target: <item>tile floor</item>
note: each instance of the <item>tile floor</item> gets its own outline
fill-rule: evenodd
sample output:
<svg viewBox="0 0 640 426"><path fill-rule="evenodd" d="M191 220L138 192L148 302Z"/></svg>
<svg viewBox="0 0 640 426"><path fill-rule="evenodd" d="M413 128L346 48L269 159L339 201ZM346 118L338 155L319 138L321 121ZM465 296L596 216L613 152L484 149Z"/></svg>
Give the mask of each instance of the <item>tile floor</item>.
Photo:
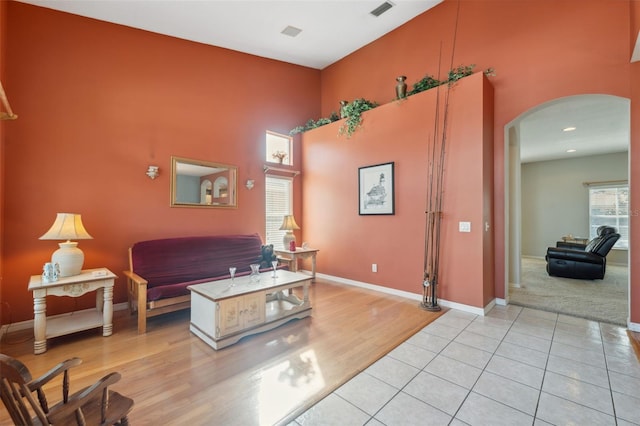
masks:
<svg viewBox="0 0 640 426"><path fill-rule="evenodd" d="M496 307L485 317L454 310L449 311L297 418L289 426L338 425L493 425L640 425L640 365L629 342L624 327L510 305Z"/></svg>

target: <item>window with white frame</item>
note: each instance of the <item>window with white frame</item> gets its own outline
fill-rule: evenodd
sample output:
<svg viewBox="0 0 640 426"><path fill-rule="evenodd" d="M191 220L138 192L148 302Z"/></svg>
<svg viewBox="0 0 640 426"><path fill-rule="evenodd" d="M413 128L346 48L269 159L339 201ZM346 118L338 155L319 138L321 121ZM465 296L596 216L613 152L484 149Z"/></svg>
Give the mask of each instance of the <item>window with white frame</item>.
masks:
<svg viewBox="0 0 640 426"><path fill-rule="evenodd" d="M268 162L289 165L293 165L292 156L292 137L283 135L274 132L266 131L266 161Z"/></svg>
<svg viewBox="0 0 640 426"><path fill-rule="evenodd" d="M280 229L285 215L289 215L293 213L293 202L292 198L293 188L293 179L274 175L266 175L265 180L266 232L265 230L266 240L266 244L273 244L275 248L280 249L284 248L283 240L285 231Z"/></svg>
<svg viewBox="0 0 640 426"><path fill-rule="evenodd" d="M628 249L629 221L629 192L628 183L623 184L590 184L589 190L590 238L594 238L598 227L604 225L615 227L617 231L621 236L613 248Z"/></svg>

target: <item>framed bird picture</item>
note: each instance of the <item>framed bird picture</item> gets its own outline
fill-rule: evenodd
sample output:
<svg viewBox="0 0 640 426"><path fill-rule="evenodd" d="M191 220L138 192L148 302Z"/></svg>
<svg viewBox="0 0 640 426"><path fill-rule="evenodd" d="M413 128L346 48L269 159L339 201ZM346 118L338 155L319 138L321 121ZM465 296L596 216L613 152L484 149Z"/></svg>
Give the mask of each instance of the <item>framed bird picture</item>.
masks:
<svg viewBox="0 0 640 426"><path fill-rule="evenodd" d="M359 215L394 215L394 161L389 163L360 167L359 169Z"/></svg>

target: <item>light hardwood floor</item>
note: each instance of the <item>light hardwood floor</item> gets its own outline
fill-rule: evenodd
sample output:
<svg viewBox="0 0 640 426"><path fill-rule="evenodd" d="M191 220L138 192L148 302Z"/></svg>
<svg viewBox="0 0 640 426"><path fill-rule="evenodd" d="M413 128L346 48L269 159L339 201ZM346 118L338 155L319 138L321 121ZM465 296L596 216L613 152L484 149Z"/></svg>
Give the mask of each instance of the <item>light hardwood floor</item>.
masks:
<svg viewBox="0 0 640 426"><path fill-rule="evenodd" d="M116 311L114 315L114 335L104 338L98 329L50 340L48 352L34 356L32 331L10 331L1 344L1 352L18 358L28 366L35 378L61 361L76 355L85 361L71 372L72 391L91 384L108 372L119 371L123 379L112 388L134 399L136 404L129 417L131 425L187 424L192 425L258 425L285 424L438 317L440 313L421 310L417 301L317 279L310 292L313 309L311 318L292 321L274 330L242 339L239 343L217 352L189 332L189 310L149 319L147 334L137 335L135 316L130 316L128 311ZM0 407L0 424L8 424L8 414Z"/></svg>

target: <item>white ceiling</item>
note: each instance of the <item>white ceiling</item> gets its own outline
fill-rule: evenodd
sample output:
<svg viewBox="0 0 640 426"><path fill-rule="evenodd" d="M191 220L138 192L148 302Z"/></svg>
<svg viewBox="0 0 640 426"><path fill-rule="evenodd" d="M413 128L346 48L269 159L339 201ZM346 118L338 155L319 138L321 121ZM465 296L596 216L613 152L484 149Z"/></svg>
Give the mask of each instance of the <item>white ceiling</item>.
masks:
<svg viewBox="0 0 640 426"><path fill-rule="evenodd" d="M33 0L18 0L23 2L184 39L212 45L318 69L322 69L396 28L444 0L387 0L395 6L376 18L370 12L386 0L252 0ZM295 38L281 33L288 25L303 30Z"/></svg>
<svg viewBox="0 0 640 426"><path fill-rule="evenodd" d="M206 166L207 165L200 165L177 161L176 164L176 173L180 175L199 177L210 175L228 170L226 168Z"/></svg>
<svg viewBox="0 0 640 426"><path fill-rule="evenodd" d="M386 0L17 0L27 3L131 27L318 69L322 69L378 38L438 4L444 0L387 0L394 6L377 18L369 13ZM522 162L538 161L624 151L628 150L630 119L628 101L604 95L589 95L558 100L523 116L519 126ZM288 25L303 30L296 38L281 33ZM578 130L568 133L561 131L568 126L575 126ZM578 150L572 154L565 153L570 147ZM640 34L635 53L640 49Z"/></svg>
<svg viewBox="0 0 640 426"><path fill-rule="evenodd" d="M630 140L630 100L607 95L581 95L564 98L551 102L524 116L519 125L519 135L521 151L521 162L529 162L562 159L616 152L627 152ZM576 127L575 131L563 132L566 127ZM567 149L576 149L574 153L567 153Z"/></svg>

